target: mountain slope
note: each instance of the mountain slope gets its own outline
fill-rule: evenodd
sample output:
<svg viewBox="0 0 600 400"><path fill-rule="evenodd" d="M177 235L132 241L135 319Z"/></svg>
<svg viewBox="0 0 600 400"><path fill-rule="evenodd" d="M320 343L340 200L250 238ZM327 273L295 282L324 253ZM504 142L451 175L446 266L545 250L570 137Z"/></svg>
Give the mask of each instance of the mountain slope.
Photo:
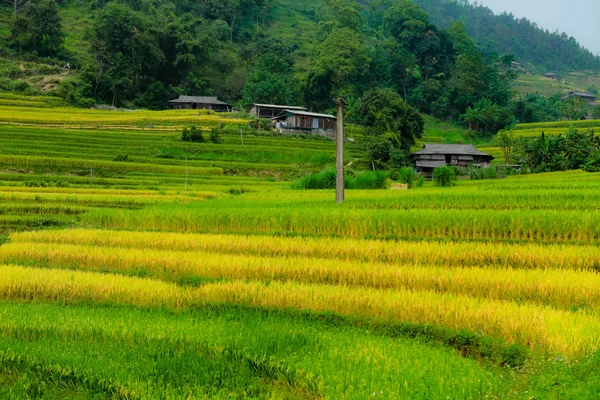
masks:
<svg viewBox="0 0 600 400"><path fill-rule="evenodd" d="M474 6L467 0L412 0L428 12L433 22L441 28L446 30L453 21L462 21L468 33L479 46L487 53L511 54L515 55L517 61L541 67L545 70L560 71L572 71L589 69L600 71L600 59L591 52L578 44L577 40L563 33L544 30L538 27L536 23L525 18L518 19L511 14L505 14L495 15L490 9L484 6Z"/></svg>
<svg viewBox="0 0 600 400"><path fill-rule="evenodd" d="M539 28L534 21L516 18L511 14L495 15L488 7L472 5L468 0L412 0L429 14L433 23L442 29L447 29L454 21L462 21L468 34L485 53L514 54L517 61L530 64L543 70L563 71L594 70L600 71L600 59L578 44L575 38L569 37L564 33L552 32ZM247 13L245 20L241 21L241 26L247 33L243 35L238 34L238 40L246 39L248 33L260 31L297 44L300 50L298 54L301 66L307 62L318 28L319 16L317 10L320 0L295 1L291 0L263 1L266 15L260 22L254 14ZM91 4L73 0L68 0L58 3L67 39L67 47L80 57L85 57L89 51L89 37L86 33L92 22L95 10ZM372 10L391 5L395 0L359 0L364 8L364 17L368 19ZM9 33L10 7L0 5L0 35L5 36ZM170 1L178 5L186 2Z"/></svg>
<svg viewBox="0 0 600 400"><path fill-rule="evenodd" d="M258 98L267 102L303 102L303 90L310 85L311 62L315 66L323 36L324 4L346 4L359 9L360 21L351 30L357 37L355 49L360 48L364 62L347 68L366 69L355 80L355 89L344 95L359 97L370 87L387 86L407 96L407 87L418 99L411 104L430 104L443 80L418 88L419 80L428 80L428 74L418 75L428 64L418 57L414 66L410 54L401 54L384 44L389 31L383 24L384 12L399 3L412 4L408 0L310 0L300 2L292 0L196 0L145 0L133 2L123 0L83 2L76 0L63 0L58 5L67 52L58 56L62 61L50 61L61 67L67 62L85 72L84 85L66 88L60 96L64 98L89 98L124 106L131 103L147 108L158 97L164 99L184 92L218 96L233 103L243 98L247 104L258 99L246 94L246 82L271 82L274 74L287 75L272 92L285 88L294 88L280 98ZM453 22L463 21L465 36L469 34L487 57L486 64L495 64L497 54L514 53L517 61L526 63L529 71L539 73L549 70L563 72L588 70L592 76L600 72L599 59L564 35L547 33L528 20L517 20L510 15L495 15L485 7L473 6L466 0L413 0L431 16L426 18L428 26L445 38ZM35 54L6 51L2 41L8 37L12 10L5 2L0 7L0 57L17 57L12 66L0 65L0 90L13 91L11 87L23 87L22 82L15 85L5 79L32 81L45 78L36 71L28 73L19 64L22 59L35 59ZM276 54L276 60L263 60L261 71L258 60L266 52ZM578 83L567 86L586 90L597 86ZM348 59L357 55L357 51L351 51L338 59ZM410 66L412 75L398 79ZM450 70L440 70L438 76L450 76ZM517 91L530 85L526 83L516 87ZM269 70L275 61L284 63ZM454 58L456 53L450 50L446 56ZM331 51L340 42L333 39ZM439 48L438 53L430 60L440 60ZM316 87L320 90L324 84L317 82ZM345 18L336 14L333 20ZM99 49L98 42L108 46ZM403 39L399 38L398 45L402 47ZM401 68L392 73L390 68ZM159 81L159 86L149 87Z"/></svg>

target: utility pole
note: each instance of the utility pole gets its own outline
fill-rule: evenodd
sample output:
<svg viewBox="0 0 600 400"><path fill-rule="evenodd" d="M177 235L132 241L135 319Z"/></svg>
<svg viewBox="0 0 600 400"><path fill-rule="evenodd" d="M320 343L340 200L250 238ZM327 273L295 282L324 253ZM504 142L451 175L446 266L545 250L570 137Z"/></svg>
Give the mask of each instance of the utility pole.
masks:
<svg viewBox="0 0 600 400"><path fill-rule="evenodd" d="M185 169L186 167L185 174L185 193L187 196L188 190L188 170L187 153L185 156Z"/></svg>
<svg viewBox="0 0 600 400"><path fill-rule="evenodd" d="M336 149L336 201L339 205L344 202L344 130L344 106L347 105L346 101L341 97L337 99L337 126Z"/></svg>

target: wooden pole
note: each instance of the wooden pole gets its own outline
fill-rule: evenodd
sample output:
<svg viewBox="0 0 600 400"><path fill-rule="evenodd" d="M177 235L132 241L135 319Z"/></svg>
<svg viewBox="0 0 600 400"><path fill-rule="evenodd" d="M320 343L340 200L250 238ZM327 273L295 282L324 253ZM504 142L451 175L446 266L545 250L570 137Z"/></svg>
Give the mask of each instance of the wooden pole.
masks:
<svg viewBox="0 0 600 400"><path fill-rule="evenodd" d="M337 124L336 147L337 148L336 155L336 201L339 205L344 202L344 136L344 107L346 103L344 99L340 97L337 100Z"/></svg>
<svg viewBox="0 0 600 400"><path fill-rule="evenodd" d="M185 156L185 168L186 166L185 175L185 193L187 196L188 190L188 170L187 153Z"/></svg>

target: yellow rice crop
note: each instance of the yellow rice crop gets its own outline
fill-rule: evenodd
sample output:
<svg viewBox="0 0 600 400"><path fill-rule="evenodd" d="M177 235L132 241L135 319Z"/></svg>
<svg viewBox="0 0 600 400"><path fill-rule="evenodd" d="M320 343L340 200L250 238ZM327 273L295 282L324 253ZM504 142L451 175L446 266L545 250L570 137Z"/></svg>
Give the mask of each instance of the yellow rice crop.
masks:
<svg viewBox="0 0 600 400"><path fill-rule="evenodd" d="M32 156L8 155L0 155L0 163L12 165L48 165L64 167L91 168L114 170L130 172L148 172L172 174L185 174L186 172L193 175L223 175L223 169L215 167L191 167L187 168L184 166L126 162L121 162L98 160L91 161L87 159Z"/></svg>
<svg viewBox="0 0 600 400"><path fill-rule="evenodd" d="M136 195L84 194L36 193L21 193L17 192L11 193L0 193L0 202L34 202L39 203L48 202L70 204L76 204L129 205L145 205L177 201L182 202L194 200L215 198L216 194L212 192L194 192L193 198L181 195L175 195L165 196L157 194L153 195Z"/></svg>
<svg viewBox="0 0 600 400"><path fill-rule="evenodd" d="M270 308L308 310L315 312L331 312L383 321L399 321L450 327L456 329L468 329L488 335L499 337L537 349L560 353L569 356L582 356L598 349L600 338L600 321L596 318L582 313L566 312L527 304L519 305L512 302L477 299L461 296L404 290L391 291L289 283L251 283L239 282L210 284L196 290L180 288L175 285L151 280L83 272L35 269L12 266L0 266L0 298L70 302L85 301L124 304L147 307L185 308L209 303L226 304L237 304Z"/></svg>
<svg viewBox="0 0 600 400"><path fill-rule="evenodd" d="M432 242L385 241L352 239L316 238L291 238L262 236L162 233L90 230L80 229L64 231L46 231L19 233L12 234L12 242L39 242L63 244L74 244L119 247L144 248L151 247L156 250L205 251L225 253L245 253L266 256L290 256L345 259L369 262L404 263L431 265L494 266L518 268L538 268L595 269L600 266L600 249L596 246L546 245L531 244Z"/></svg>
<svg viewBox="0 0 600 400"><path fill-rule="evenodd" d="M89 271L104 271L130 274L142 271L156 277L170 280L187 277L206 277L218 279L237 279L291 281L300 283L325 284L382 289L406 289L445 292L489 299L510 300L543 304L566 309L585 307L600 311L600 276L593 272L581 272L561 270L524 270L501 268L453 268L375 263L296 257L269 257L230 255L201 252L156 251L151 249L151 243L144 249L80 246L22 242L7 244L0 248L0 263L50 266L54 268L73 268Z"/></svg>
<svg viewBox="0 0 600 400"><path fill-rule="evenodd" d="M214 126L220 122L237 124L242 123L248 123L246 119L232 118L226 114L218 114L208 115L206 111L192 110L144 111L121 111L95 110L71 108L57 108L49 109L29 107L14 107L0 106L0 121L15 123L50 124L72 125L81 126L116 125L162 124L171 125L184 125L194 123L200 125L208 124Z"/></svg>

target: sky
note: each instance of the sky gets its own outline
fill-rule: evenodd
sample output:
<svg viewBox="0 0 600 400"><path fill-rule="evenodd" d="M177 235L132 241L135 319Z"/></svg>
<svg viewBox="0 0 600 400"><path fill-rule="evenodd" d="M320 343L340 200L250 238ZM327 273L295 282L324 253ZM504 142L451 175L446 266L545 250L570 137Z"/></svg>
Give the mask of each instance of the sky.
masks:
<svg viewBox="0 0 600 400"><path fill-rule="evenodd" d="M566 32L569 36L573 36L581 45L589 49L595 54L600 54L600 0L477 0L477 2L488 7L498 14L506 11L520 18L524 17L536 23L541 27L553 32L557 29L561 32Z"/></svg>

